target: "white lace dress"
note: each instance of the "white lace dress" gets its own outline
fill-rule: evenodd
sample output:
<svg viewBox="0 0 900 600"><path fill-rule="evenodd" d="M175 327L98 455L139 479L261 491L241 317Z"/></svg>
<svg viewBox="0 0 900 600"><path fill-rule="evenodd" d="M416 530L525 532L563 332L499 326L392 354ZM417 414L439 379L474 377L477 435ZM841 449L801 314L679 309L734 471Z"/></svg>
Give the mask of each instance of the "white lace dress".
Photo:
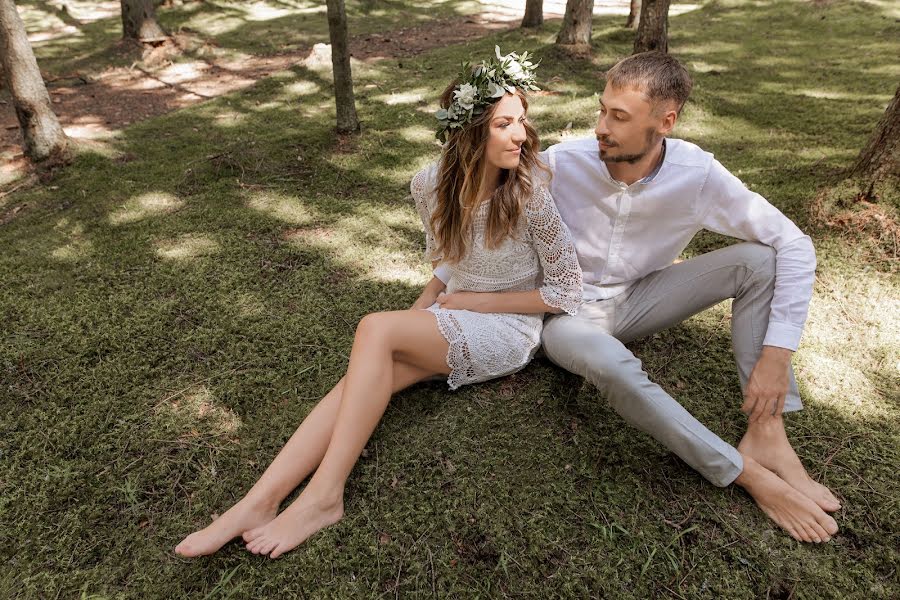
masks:
<svg viewBox="0 0 900 600"><path fill-rule="evenodd" d="M475 214L473 222L473 242L466 257L452 266L452 274L447 284L446 294L461 291L489 292L538 290L546 304L574 315L582 303L582 276L571 235L562 221L548 189L537 185L513 236L507 237L497 248L489 249L484 245L488 203L483 203ZM451 370L448 379L449 389L502 376L519 370L532 359L539 346L544 314L486 313L441 308L436 303L427 309L436 315L440 332L449 344L447 363ZM427 261L440 260L431 226L431 216L436 206L437 162L414 176L411 185L411 191L425 228Z"/></svg>

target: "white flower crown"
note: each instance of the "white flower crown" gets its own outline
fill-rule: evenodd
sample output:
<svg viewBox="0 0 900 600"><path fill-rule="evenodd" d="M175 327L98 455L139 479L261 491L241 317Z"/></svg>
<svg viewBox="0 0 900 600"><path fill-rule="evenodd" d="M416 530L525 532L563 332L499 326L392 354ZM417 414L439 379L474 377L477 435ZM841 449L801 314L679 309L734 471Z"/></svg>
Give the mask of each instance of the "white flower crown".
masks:
<svg viewBox="0 0 900 600"><path fill-rule="evenodd" d="M463 63L462 70L458 78L461 83L454 88L452 104L447 108L438 110L435 115L439 122L436 138L445 143L449 130L461 128L470 122L476 116L481 114L487 106L495 102L506 93L514 93L516 87L524 91L539 90L535 83L534 71L538 65L529 61L529 55L526 51L520 56L514 52L501 56L499 46L495 46L496 57L482 62L474 68L467 62Z"/></svg>

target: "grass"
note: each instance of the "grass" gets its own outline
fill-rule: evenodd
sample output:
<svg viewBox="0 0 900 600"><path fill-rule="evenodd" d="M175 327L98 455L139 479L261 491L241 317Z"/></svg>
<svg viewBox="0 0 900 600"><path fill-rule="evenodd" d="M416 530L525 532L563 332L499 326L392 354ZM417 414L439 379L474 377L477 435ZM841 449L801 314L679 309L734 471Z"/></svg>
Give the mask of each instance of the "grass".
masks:
<svg viewBox="0 0 900 600"><path fill-rule="evenodd" d="M807 466L842 495L841 535L825 546L802 546L778 531L739 489L715 489L648 437L625 426L596 390L541 360L512 377L450 393L440 383L421 385L396 396L350 480L345 519L279 561L260 560L233 543L211 559L184 561L172 555L173 544L234 502L253 481L315 402L341 376L357 320L368 312L408 306L429 275L421 260L421 230L406 188L416 170L437 156L429 110L460 59L490 53L494 46L531 48L544 58L540 75L555 94L534 99L532 112L546 143L591 131L601 68L630 52L630 37L617 18L597 18L594 61L568 60L552 47L556 23L534 32L510 32L410 59L355 65L357 99L365 133L348 143L334 140L329 73L299 68L275 74L248 90L131 126L104 147L94 146L48 184L1 199L0 212L22 207L0 231L0 597L176 598L441 596L556 597L892 598L899 596L900 528L898 365L900 294L896 265L860 239L812 229L821 265L803 345L795 360L807 410L789 419L789 432ZM697 84L678 135L698 142L805 228L815 192L856 155L895 89L899 27L888 6L858 2L817 4L782 0L744 3L718 1L671 20L671 51L690 66ZM730 353L726 304L632 346L650 373L704 422L734 444L742 433L738 384ZM685 253L689 256L728 243L721 237L701 234Z"/></svg>

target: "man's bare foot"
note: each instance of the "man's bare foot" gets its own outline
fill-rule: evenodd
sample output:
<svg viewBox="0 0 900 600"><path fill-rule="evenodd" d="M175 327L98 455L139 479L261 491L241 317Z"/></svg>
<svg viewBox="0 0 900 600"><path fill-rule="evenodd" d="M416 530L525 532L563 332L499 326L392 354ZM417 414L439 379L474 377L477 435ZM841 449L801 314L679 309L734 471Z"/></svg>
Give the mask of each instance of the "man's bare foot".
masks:
<svg viewBox="0 0 900 600"><path fill-rule="evenodd" d="M343 501L340 497L337 501L324 501L309 495L305 491L294 502L271 522L246 532L242 535L248 550L255 554L267 555L274 559L301 544L316 532L337 522L343 515Z"/></svg>
<svg viewBox="0 0 900 600"><path fill-rule="evenodd" d="M205 528L188 536L175 547L175 553L185 557L194 557L208 555L214 553L231 540L249 530L263 525L273 520L277 513L277 505L267 505L255 504L244 498Z"/></svg>
<svg viewBox="0 0 900 600"><path fill-rule="evenodd" d="M840 502L827 487L815 481L809 476L787 438L781 417L770 417L749 425L746 433L737 448L742 455L751 457L764 467L773 472L793 487L812 500L825 511L833 512L841 508Z"/></svg>
<svg viewBox="0 0 900 600"><path fill-rule="evenodd" d="M809 498L792 487L774 473L761 465L750 456L743 455L744 469L735 482L746 490L754 499L760 508L776 523L797 540L807 542L827 542L839 530L836 521Z"/></svg>

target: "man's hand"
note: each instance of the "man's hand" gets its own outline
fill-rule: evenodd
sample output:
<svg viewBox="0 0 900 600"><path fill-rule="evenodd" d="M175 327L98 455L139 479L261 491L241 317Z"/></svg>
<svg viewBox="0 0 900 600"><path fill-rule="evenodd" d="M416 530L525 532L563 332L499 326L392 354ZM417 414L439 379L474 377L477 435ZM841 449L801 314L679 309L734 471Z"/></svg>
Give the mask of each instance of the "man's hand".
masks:
<svg viewBox="0 0 900 600"><path fill-rule="evenodd" d="M744 394L745 400L741 408L751 423L773 416L780 417L782 413L789 385L789 370L792 351L787 349L771 346L764 346L759 359L750 375Z"/></svg>
<svg viewBox="0 0 900 600"><path fill-rule="evenodd" d="M487 312L484 309L487 293L471 292L456 292L449 294L443 293L439 294L436 300L441 308L447 309L466 310L477 312Z"/></svg>

